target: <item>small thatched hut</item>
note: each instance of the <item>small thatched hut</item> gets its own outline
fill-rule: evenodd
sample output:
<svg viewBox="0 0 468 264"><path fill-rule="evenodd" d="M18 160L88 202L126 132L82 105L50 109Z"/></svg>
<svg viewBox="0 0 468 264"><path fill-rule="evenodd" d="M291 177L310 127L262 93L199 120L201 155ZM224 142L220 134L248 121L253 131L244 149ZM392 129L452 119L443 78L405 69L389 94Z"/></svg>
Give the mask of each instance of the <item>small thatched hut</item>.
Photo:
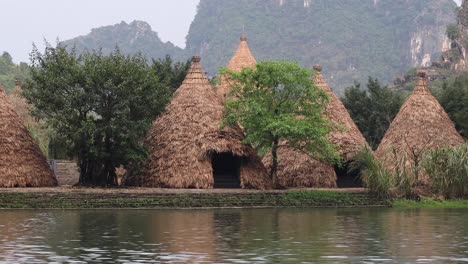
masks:
<svg viewBox="0 0 468 264"><path fill-rule="evenodd" d="M428 150L445 146L456 146L464 143L464 140L456 130L454 125L447 114L437 100L431 93L427 86L424 72L420 72L418 82L413 92L403 105L384 136L378 148L375 153L377 158L382 161L389 170L394 171L402 161L407 169L413 167L417 163L421 161L423 154Z"/></svg>
<svg viewBox="0 0 468 264"><path fill-rule="evenodd" d="M226 68L230 70L240 72L244 68L255 67L256 61L250 50L247 42L247 38L243 35L240 39L240 43L238 48L234 55L231 59ZM221 76L219 85L217 86L216 91L220 98L224 99L225 97L231 90L232 83L228 76Z"/></svg>
<svg viewBox="0 0 468 264"><path fill-rule="evenodd" d="M193 57L191 66L186 77L181 86L176 92L172 101L168 106L164 114L157 119L150 130L146 141L149 151L148 161L143 166L143 171L139 176L129 177L127 184L153 187L176 188L203 188L226 187L265 189L271 188L271 182L261 161L252 147L242 143L244 135L240 129L221 129L221 124L224 112L224 106L207 79L201 66L199 57Z"/></svg>
<svg viewBox="0 0 468 264"><path fill-rule="evenodd" d="M339 153L345 161L345 165L341 168L336 168L330 165L318 161L303 153L297 151L286 146L281 147L278 154L280 161L278 172L278 179L280 184L287 187L325 187L332 188L337 186L344 187L351 187L361 185L356 175L350 173L346 165L346 163L352 160L355 155L368 144L362 134L357 127L342 103L329 87L322 75L322 67L318 65L313 67L316 72L313 78L314 84L319 88L325 91L330 97L330 101L326 109L325 115L331 122L333 126L332 130L327 136L330 142L338 146ZM264 159L264 164L268 169L271 165L271 156L267 155Z"/></svg>
<svg viewBox="0 0 468 264"><path fill-rule="evenodd" d="M4 89L0 85L0 134L2 135L0 139L0 187L42 187L57 186L57 181L52 172L45 157L35 142L17 114L14 110L5 93Z"/></svg>

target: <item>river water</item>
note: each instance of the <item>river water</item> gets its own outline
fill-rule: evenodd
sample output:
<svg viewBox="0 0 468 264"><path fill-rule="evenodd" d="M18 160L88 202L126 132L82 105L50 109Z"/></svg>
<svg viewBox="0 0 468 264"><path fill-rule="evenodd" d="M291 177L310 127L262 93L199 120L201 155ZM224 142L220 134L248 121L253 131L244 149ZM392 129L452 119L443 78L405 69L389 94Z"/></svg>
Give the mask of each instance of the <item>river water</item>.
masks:
<svg viewBox="0 0 468 264"><path fill-rule="evenodd" d="M83 263L236 263L468 263L468 210L430 209L407 210L399 209L216 209L212 210L33 210L0 210L0 263L62 263L66 262Z"/></svg>

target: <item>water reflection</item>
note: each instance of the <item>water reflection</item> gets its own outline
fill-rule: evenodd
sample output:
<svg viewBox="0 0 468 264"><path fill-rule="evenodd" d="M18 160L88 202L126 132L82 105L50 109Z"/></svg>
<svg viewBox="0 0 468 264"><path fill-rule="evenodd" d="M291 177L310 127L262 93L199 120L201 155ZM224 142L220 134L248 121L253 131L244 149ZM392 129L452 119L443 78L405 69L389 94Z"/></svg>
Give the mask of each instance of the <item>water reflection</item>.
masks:
<svg viewBox="0 0 468 264"><path fill-rule="evenodd" d="M144 262L237 263L425 263L455 263L468 262L468 210L406 210L384 209L254 209L218 210L108 210L30 211L0 211L0 263L23 262L66 262L87 263Z"/></svg>

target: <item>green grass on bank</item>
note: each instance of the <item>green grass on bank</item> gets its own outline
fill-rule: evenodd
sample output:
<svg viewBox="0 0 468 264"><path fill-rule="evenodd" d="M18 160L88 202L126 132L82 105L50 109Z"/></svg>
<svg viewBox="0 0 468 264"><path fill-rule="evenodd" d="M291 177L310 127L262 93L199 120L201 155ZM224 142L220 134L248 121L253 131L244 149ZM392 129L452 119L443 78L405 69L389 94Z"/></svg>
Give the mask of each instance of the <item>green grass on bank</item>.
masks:
<svg viewBox="0 0 468 264"><path fill-rule="evenodd" d="M437 200L430 198L424 198L419 201L403 199L394 200L392 203L392 207L397 208L455 208L453 209L460 208L467 208L468 210L468 200Z"/></svg>
<svg viewBox="0 0 468 264"><path fill-rule="evenodd" d="M161 194L104 194L94 193L90 194L76 193L0 193L0 208L35 209L47 208L68 209L72 208L76 209L111 208L216 208L239 207L359 207L390 206L389 202L378 199L364 192L355 193L328 191L291 191L279 193L199 193Z"/></svg>

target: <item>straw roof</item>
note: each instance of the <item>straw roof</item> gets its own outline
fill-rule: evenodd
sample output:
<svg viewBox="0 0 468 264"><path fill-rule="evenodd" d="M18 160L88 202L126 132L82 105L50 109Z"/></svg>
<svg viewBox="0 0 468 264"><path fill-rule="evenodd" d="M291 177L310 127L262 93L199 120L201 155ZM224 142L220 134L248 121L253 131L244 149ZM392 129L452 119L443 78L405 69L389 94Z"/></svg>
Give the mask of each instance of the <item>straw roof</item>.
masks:
<svg viewBox="0 0 468 264"><path fill-rule="evenodd" d="M331 132L327 136L330 142L338 146L339 148L339 154L346 160L352 160L354 156L366 146L368 145L364 137L352 119L349 113L339 98L335 95L326 82L321 72L323 68L319 65L315 65L314 69L316 73L313 78L313 81L316 86L326 92L329 96L330 100L325 113L327 118L331 121L333 128Z"/></svg>
<svg viewBox="0 0 468 264"><path fill-rule="evenodd" d="M0 140L0 187L40 187L57 186L57 181L50 169L45 157L35 142L8 100L4 90L0 84L0 132L2 136Z"/></svg>
<svg viewBox="0 0 468 264"><path fill-rule="evenodd" d="M213 188L214 182L211 159L213 153L231 153L235 156L242 158L241 171L241 188L247 188L266 189L271 187L271 182L265 169L255 151L251 146L242 143L245 134L239 129L221 129L221 123L224 113L224 107L206 77L200 63L200 57L193 57L191 66L186 77L181 86L176 92L172 101L167 107L165 113L156 120L148 134L146 144L149 150L149 157L140 176L130 177L127 183L131 185L137 185L155 187L182 188Z"/></svg>
<svg viewBox="0 0 468 264"><path fill-rule="evenodd" d="M454 125L447 114L442 107L431 93L427 86L424 72L420 72L418 82L413 92L405 102L384 136L378 148L375 153L377 158L383 162L390 170L394 170L398 161L395 160L395 153L398 158L405 157L409 157L406 161L406 166L411 167L427 150L437 148L444 146L456 146L464 143L464 140L456 130Z"/></svg>
<svg viewBox="0 0 468 264"><path fill-rule="evenodd" d="M233 57L231 59L226 68L233 71L240 72L244 68L255 67L256 61L250 50L247 42L247 38L245 36L241 36L239 46ZM221 76L219 85L217 87L216 91L219 96L223 99L231 90L232 84L227 76Z"/></svg>

